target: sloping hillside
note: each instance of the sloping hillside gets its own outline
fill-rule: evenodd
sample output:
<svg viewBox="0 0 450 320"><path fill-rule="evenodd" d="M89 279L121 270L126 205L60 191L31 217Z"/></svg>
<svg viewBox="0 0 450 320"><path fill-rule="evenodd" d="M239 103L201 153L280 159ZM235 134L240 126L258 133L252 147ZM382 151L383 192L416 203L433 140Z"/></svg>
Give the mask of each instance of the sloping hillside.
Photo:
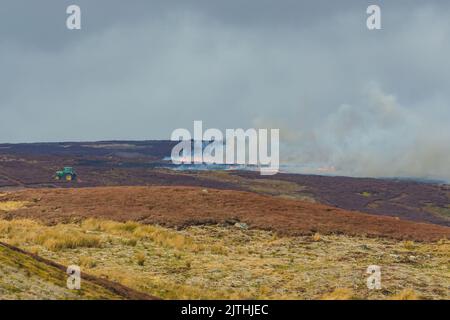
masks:
<svg viewBox="0 0 450 320"><path fill-rule="evenodd" d="M88 281L82 281L82 286L80 290L69 290L66 285L67 275L61 270L53 266L47 264L21 252L12 249L0 244L0 299L121 299L125 298L101 286Z"/></svg>
<svg viewBox="0 0 450 320"><path fill-rule="evenodd" d="M153 297L133 290L120 284L83 273L81 279L81 288L78 290L72 290L67 288L67 280L68 276L65 271L66 267L55 262L24 251L18 248L5 243L0 243L0 299L4 300L11 299L43 299L47 300L62 299L78 300L97 299L103 300L108 299L152 299Z"/></svg>
<svg viewBox="0 0 450 320"><path fill-rule="evenodd" d="M194 226L180 230L131 222L122 223L108 220L87 219L80 222L48 226L34 221L22 220L0 221L0 241L16 244L25 250L35 252L40 256L63 265L78 264L88 273L103 279L109 289L107 279L145 293L168 299L382 299L448 299L450 282L449 256L450 242L445 240L430 243L339 235L322 235L287 237L269 231L249 230L238 226ZM367 267L374 264L379 265L382 271L382 290L367 289ZM9 288L24 292L23 283L27 283L27 277L15 287ZM41 292L43 298L48 297L48 292Z"/></svg>
<svg viewBox="0 0 450 320"><path fill-rule="evenodd" d="M371 215L355 211L350 211L324 205L297 200L281 198L240 191L194 188L196 187L98 187L96 188L59 189L33 189L7 193L0 197L0 203L4 204L4 210L0 207L0 219L25 218L38 219L49 224L74 221L86 218L98 218L109 219L123 222L131 220L146 224L156 224L180 228L191 225L208 224L233 224L237 222L243 222L256 229L275 231L281 234L292 235L309 235L318 232L324 234L340 234L390 238L403 240L434 241L450 237L450 227L401 220L393 217ZM8 206L14 206L14 204L21 204L16 208L8 210Z"/></svg>

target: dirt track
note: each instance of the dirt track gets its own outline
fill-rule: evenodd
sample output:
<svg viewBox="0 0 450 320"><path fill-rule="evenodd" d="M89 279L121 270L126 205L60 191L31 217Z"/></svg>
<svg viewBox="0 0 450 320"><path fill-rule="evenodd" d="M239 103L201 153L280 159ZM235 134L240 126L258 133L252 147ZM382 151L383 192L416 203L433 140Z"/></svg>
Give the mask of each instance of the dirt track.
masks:
<svg viewBox="0 0 450 320"><path fill-rule="evenodd" d="M105 289L109 291L121 298L131 300L159 300L159 298L137 291L118 283L110 281L106 279L100 278L83 272L81 275L83 280L84 281L88 281L92 283L100 286ZM17 247L1 242L0 241L0 246L4 247L31 258L50 267L56 268L57 269L66 274L67 267L55 262L41 257L37 255L23 250Z"/></svg>
<svg viewBox="0 0 450 320"><path fill-rule="evenodd" d="M198 224L214 224L233 223L239 221L247 223L251 228L277 231L282 234L301 235L316 233L329 234L365 235L373 237L385 237L397 239L408 239L420 241L433 241L450 237L450 227L399 220L398 218L370 215L354 211L348 211L328 206L287 199L277 198L239 191L206 189L191 187L98 187L96 188L61 189L31 189L10 193L1 197L0 201L27 201L28 205L24 208L11 212L0 212L0 218L35 218L50 224L77 220L90 217L110 219L121 221L134 220L142 223L157 224L174 227L182 227Z"/></svg>

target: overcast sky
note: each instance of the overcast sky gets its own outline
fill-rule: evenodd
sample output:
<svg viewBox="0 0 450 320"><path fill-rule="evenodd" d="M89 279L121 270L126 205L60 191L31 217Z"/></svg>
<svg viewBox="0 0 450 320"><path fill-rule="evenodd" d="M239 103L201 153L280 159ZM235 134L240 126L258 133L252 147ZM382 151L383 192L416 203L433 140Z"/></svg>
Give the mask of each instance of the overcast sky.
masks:
<svg viewBox="0 0 450 320"><path fill-rule="evenodd" d="M0 8L0 142L75 141L118 139L168 139L175 128L192 128L194 120L203 120L205 128L279 128L282 142L281 157L284 162L328 168L334 167L337 173L361 176L413 176L450 179L450 1L363 1L240 0L168 1L122 1L2 0ZM366 28L366 9L369 4L380 4L382 11L382 30L370 31ZM78 4L82 11L82 30L72 31L66 28L66 6Z"/></svg>

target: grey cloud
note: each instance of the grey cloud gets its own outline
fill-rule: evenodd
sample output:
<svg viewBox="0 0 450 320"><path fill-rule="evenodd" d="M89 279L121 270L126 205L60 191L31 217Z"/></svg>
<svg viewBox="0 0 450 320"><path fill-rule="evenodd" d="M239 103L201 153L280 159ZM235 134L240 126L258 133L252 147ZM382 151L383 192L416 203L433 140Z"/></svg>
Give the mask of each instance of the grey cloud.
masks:
<svg viewBox="0 0 450 320"><path fill-rule="evenodd" d="M39 6L20 1L5 1L0 10L0 140L7 142L116 139L168 139L173 129L181 127L192 129L192 120L203 120L206 127L230 128L258 126L279 127L283 144L281 157L287 163L335 167L339 174L382 176L418 176L450 179L450 170L447 165L450 154L449 105L450 4L446 2L394 1L382 5L383 30L372 32L365 29L366 1L75 1L82 7L83 30L73 32L65 29L65 6L73 1L40 1Z"/></svg>

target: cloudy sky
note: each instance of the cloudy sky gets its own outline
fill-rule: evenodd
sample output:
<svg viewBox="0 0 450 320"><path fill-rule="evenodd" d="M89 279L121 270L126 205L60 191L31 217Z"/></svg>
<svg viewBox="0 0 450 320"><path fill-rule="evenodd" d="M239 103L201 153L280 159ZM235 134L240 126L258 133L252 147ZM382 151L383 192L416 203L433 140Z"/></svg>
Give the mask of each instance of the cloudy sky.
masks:
<svg viewBox="0 0 450 320"><path fill-rule="evenodd" d="M332 168L338 173L359 176L409 176L450 179L450 1L423 1L407 0L387 1L215 0L192 1L46 0L34 1L2 0L0 8L0 142L76 141L120 139L168 139L175 128L192 128L194 120L203 120L205 127L224 128L279 128L282 142L281 157L284 164ZM366 9L369 4L380 4L382 11L382 30L370 31L366 28ZM82 11L82 30L72 31L66 28L66 6L78 4Z"/></svg>

